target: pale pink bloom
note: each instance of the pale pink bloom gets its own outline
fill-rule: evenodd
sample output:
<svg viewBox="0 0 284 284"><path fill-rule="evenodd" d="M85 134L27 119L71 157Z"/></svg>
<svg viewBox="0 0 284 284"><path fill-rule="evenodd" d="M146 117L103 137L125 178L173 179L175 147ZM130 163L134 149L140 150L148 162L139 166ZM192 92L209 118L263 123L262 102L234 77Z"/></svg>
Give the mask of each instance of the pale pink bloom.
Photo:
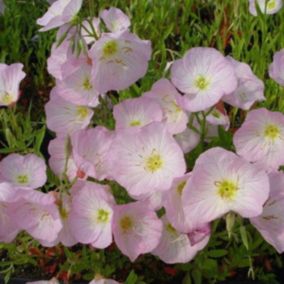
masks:
<svg viewBox="0 0 284 284"><path fill-rule="evenodd" d="M50 74L54 77L59 80L63 80L65 77L69 76L73 73L78 69L79 69L82 63L83 62L87 60L88 59L81 54L78 58L72 51L71 44L69 40L64 40L58 47L56 42L52 45L50 57L47 60L47 69L49 73Z"/></svg>
<svg viewBox="0 0 284 284"><path fill-rule="evenodd" d="M10 210L11 202L15 201L18 195L18 191L9 183L5 182L0 182L0 242L10 242L14 240L19 231L19 228L11 218L10 213L9 215Z"/></svg>
<svg viewBox="0 0 284 284"><path fill-rule="evenodd" d="M184 108L192 112L201 111L213 106L225 95L233 93L237 86L237 80L234 69L222 54L214 48L202 47L197 47L189 50L182 59L176 60L171 67L171 79L173 83L181 92L185 93Z"/></svg>
<svg viewBox="0 0 284 284"><path fill-rule="evenodd" d="M169 264L180 263L186 263L193 259L199 250L203 249L207 244L209 240L209 237L206 237L206 239L202 239L199 243L192 245L188 235L183 233L178 232L167 219L164 215L162 218L163 224L163 230L162 237L159 244L151 253L158 256L161 260Z"/></svg>
<svg viewBox="0 0 284 284"><path fill-rule="evenodd" d="M284 115L279 112L272 112L262 107L261 109L253 110L248 113L245 121L242 125L236 132L233 138L233 141L236 148L236 152L245 159L250 162L255 163L264 169L270 172L278 169L282 165L284 164Z"/></svg>
<svg viewBox="0 0 284 284"><path fill-rule="evenodd" d="M31 282L26 282L26 284L59 284L59 281L55 278L50 279L52 280L43 280Z"/></svg>
<svg viewBox="0 0 284 284"><path fill-rule="evenodd" d="M5 181L10 183L14 186L18 188L25 189L35 189L40 187L44 185L47 179L46 172L46 166L45 161L41 158L33 154L22 155L13 153L7 156L1 160L0 165L0 180Z"/></svg>
<svg viewBox="0 0 284 284"><path fill-rule="evenodd" d="M112 229L113 205L110 201L107 195L108 188L109 187L90 182L86 182L83 186L73 197L69 220L69 225L72 233L76 240L82 243L89 244L97 248L105 248L112 243Z"/></svg>
<svg viewBox="0 0 284 284"><path fill-rule="evenodd" d="M96 37L100 37L101 33L100 28L100 19L95 17L94 17L91 22L91 25L89 21L83 21L83 26L81 30L81 34L87 45L94 43L96 41ZM95 32L95 36L94 34Z"/></svg>
<svg viewBox="0 0 284 284"><path fill-rule="evenodd" d="M95 42L90 52L90 55L94 63L92 71L93 82L99 93L104 93L111 90L122 90L127 88L145 75L151 55L151 42L149 41L139 39L137 36L127 31L120 33L103 34L99 40Z"/></svg>
<svg viewBox="0 0 284 284"><path fill-rule="evenodd" d="M93 115L93 111L89 108L85 106L81 106L75 105L67 101L60 97L56 88L53 88L51 92L49 102L45 105L46 119L47 127L51 130L55 132L59 135L71 134L78 130L86 128L89 124Z"/></svg>
<svg viewBox="0 0 284 284"><path fill-rule="evenodd" d="M167 131L166 127L159 123L152 123L135 132L131 131L124 131L118 132L111 147L109 155L110 171L113 178L123 186L124 186L130 195L138 197L146 197L158 191L164 191L169 189L174 178L182 175L185 171L185 161L182 151L175 140Z"/></svg>
<svg viewBox="0 0 284 284"><path fill-rule="evenodd" d="M72 148L70 138L67 136L59 136L54 139L50 141L48 147L48 151L50 156L49 161L49 165L51 169L55 174L61 178L62 178L64 173L65 173L69 180L71 181L76 177L78 169L77 168L74 161L72 154Z"/></svg>
<svg viewBox="0 0 284 284"><path fill-rule="evenodd" d="M186 113L182 108L183 107L180 101L182 97L177 91L170 81L166 79L161 79L155 83L150 91L145 93L144 96L151 98L157 101L160 105L163 111L164 116L167 128L170 133L175 134L183 132L186 128L187 123L188 121L188 117Z"/></svg>
<svg viewBox="0 0 284 284"><path fill-rule="evenodd" d="M190 240L192 246L197 245L197 246L199 249L199 250L203 249L206 244L208 243L211 233L211 228L209 223L207 223L201 225L194 230L190 231L188 234L188 236Z"/></svg>
<svg viewBox="0 0 284 284"><path fill-rule="evenodd" d="M115 207L114 215L113 228L114 239L117 246L121 251L121 252L129 257L133 263L139 255L142 254L151 252L155 248L156 248L160 240L162 231L162 223L159 219L154 211L148 208L147 204L143 202L134 202L123 205L119 205Z"/></svg>
<svg viewBox="0 0 284 284"><path fill-rule="evenodd" d="M188 153L195 148L198 144L200 140L200 134L193 130L189 128L186 128L184 131L174 136L177 142L185 154Z"/></svg>
<svg viewBox="0 0 284 284"><path fill-rule="evenodd" d="M111 279L99 279L95 280L96 279L92 280L89 284L118 284L120 283L116 281Z"/></svg>
<svg viewBox="0 0 284 284"><path fill-rule="evenodd" d="M186 225L188 221L190 221L185 214L183 207L182 201L182 197L184 189L192 173L188 173L180 177L174 179L170 189L164 193L163 204L164 207L166 211L166 216L169 221L178 231L187 232L187 230L188 226Z"/></svg>
<svg viewBox="0 0 284 284"><path fill-rule="evenodd" d="M203 224L207 223L216 219L231 211L235 212L243 217L248 218L257 216L262 213L264 203L267 199L269 194L269 180L267 174L262 170L247 162L242 158L231 152L221 148L217 147L208 150L199 156L197 160L191 176L184 190L182 198L185 214L190 222L188 225L189 230L194 229Z"/></svg>
<svg viewBox="0 0 284 284"><path fill-rule="evenodd" d="M62 26L67 23L71 21L76 15L79 11L82 5L83 0L57 0L56 2L52 3L52 4L48 9L48 10L42 17L37 20L37 24L41 26L43 27L38 31L42 32L46 31Z"/></svg>
<svg viewBox="0 0 284 284"><path fill-rule="evenodd" d="M57 93L64 99L72 104L89 106L92 107L96 107L99 103L99 94L96 89L92 81L91 75L92 63L87 62L87 59L80 64L80 67L71 74L67 76L61 81L57 81Z"/></svg>
<svg viewBox="0 0 284 284"><path fill-rule="evenodd" d="M274 14L276 13L282 8L283 4L282 0L249 0L249 11L252 15L257 16L257 11L256 6L258 5L259 8L262 13L267 14Z"/></svg>
<svg viewBox="0 0 284 284"><path fill-rule="evenodd" d="M22 71L23 67L23 64L19 63L15 63L10 65L2 64L0 62L0 106L7 106L11 104L16 102L18 100L20 91L19 88L20 83L24 78L27 75Z"/></svg>
<svg viewBox="0 0 284 284"><path fill-rule="evenodd" d="M249 65L238 61L227 55L227 60L231 63L235 71L238 81L238 85L236 90L232 94L224 96L222 99L225 102L233 106L246 110L250 109L253 104L257 101L261 101L265 100L264 93L264 84L252 71Z"/></svg>
<svg viewBox="0 0 284 284"><path fill-rule="evenodd" d="M73 155L75 163L80 172L84 173L87 176L93 177L97 179L101 180L105 179L108 175L108 171L107 156L110 150L111 145L113 140L113 133L107 129L98 125L97 127L85 130L81 130L75 133L71 136L71 140L73 151Z"/></svg>
<svg viewBox="0 0 284 284"><path fill-rule="evenodd" d="M42 246L51 247L56 246L57 244L61 242L64 246L69 247L73 246L73 245L77 244L77 240L74 237L71 231L69 219L71 207L72 197L70 194L65 193L61 193L60 195L60 199L56 200L56 202L58 205L61 220L62 224L62 228L58 234L57 238L53 241L51 242L41 241Z"/></svg>
<svg viewBox="0 0 284 284"><path fill-rule="evenodd" d="M284 49L280 49L282 50L276 52L273 57L273 62L270 64L269 69L269 76L279 84L282 86L284 86L284 66L283 68L284 60Z"/></svg>
<svg viewBox="0 0 284 284"><path fill-rule="evenodd" d="M113 111L113 115L116 122L116 129L135 128L140 128L152 122L156 121L158 122L162 120L163 115L162 110L158 103L154 100L149 98L143 97L139 97L137 98L129 99L125 100L118 104L114 106Z"/></svg>
<svg viewBox="0 0 284 284"><path fill-rule="evenodd" d="M129 17L125 14L119 9L114 7L110 7L112 8L106 9L100 12L100 17L104 22L108 30L112 32L117 32L127 30L130 26L131 23L130 22Z"/></svg>
<svg viewBox="0 0 284 284"><path fill-rule="evenodd" d="M62 224L59 213L58 209L55 203L55 199L53 195L44 193L37 191L26 191L21 193L19 200L13 204L13 210L11 210L11 217L16 224L20 229L25 230L34 238L44 245L44 243L48 243L52 242L57 239L58 235L62 228Z"/></svg>
<svg viewBox="0 0 284 284"><path fill-rule="evenodd" d="M254 225L261 234L265 240L269 243L280 253L284 252L284 175L281 171L276 173L270 174L270 195L269 199L265 203L263 212L260 216L250 219L252 224Z"/></svg>

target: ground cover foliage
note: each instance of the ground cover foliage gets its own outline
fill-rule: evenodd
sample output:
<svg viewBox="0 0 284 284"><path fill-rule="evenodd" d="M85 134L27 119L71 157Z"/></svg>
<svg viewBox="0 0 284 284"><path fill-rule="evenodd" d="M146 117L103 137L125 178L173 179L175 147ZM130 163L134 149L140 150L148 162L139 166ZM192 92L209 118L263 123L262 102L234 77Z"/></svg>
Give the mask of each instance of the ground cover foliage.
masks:
<svg viewBox="0 0 284 284"><path fill-rule="evenodd" d="M265 100L254 104L253 108L263 108L284 113L283 87L269 77L268 68L275 53L284 47L284 15L282 10L274 15L261 14L254 16L249 13L247 1L238 0L234 1L171 0L96 1L84 0L79 17L93 17L106 8L115 7L119 8L131 18L131 31L142 39L150 40L152 44L152 54L146 75L128 88L118 92L114 91L109 92L108 99L101 97L99 105L95 107L91 123L93 127L100 125L114 130L115 122L110 104L117 104L127 99L140 97L142 93L149 91L155 82L168 75L168 63L183 57L190 48L201 46L215 48L225 55L229 55L239 61L247 63L258 78L264 82L264 90ZM249 278L258 280L264 283L280 283L283 260L273 247L269 245L247 219L243 219L235 215L230 214L212 222L210 242L189 262L182 264L167 264L150 254L142 255L132 263L113 243L106 249L96 249L87 244L77 244L71 248L59 244L54 247L46 248L25 232L21 232L12 243L0 243L0 271L6 282L13 276L28 277L35 279L48 279L55 277L63 281L83 280L88 281L100 276L125 283L217 283L224 280ZM46 127L45 105L49 100L51 91L56 81L47 73L47 60L56 37L56 31L52 30L41 34L36 22L46 11L49 6L48 2L41 0L5 0L5 11L0 17L0 62L8 64L19 62L23 63L26 76L20 86L20 98L14 106L0 108L0 153L2 158L15 152L24 155L32 153L48 161L48 144L56 135ZM202 135L197 146L185 156L188 172L192 170L198 157L209 148L218 147L234 151L233 136L245 119L247 111L231 106L225 106L230 120L230 128L226 130L220 127L215 137L209 141ZM47 167L47 183L40 189L46 193L57 188L71 188L69 179L61 180ZM115 181L102 182L110 185L117 203L124 204L132 200L124 189ZM159 216L163 215L164 209L158 211Z"/></svg>

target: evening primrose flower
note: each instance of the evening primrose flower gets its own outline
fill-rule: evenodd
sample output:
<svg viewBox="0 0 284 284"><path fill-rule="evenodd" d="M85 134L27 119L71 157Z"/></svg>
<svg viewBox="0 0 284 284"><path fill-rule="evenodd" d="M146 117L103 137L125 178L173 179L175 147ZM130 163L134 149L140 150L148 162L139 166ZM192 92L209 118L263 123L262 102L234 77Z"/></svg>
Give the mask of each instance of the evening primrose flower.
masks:
<svg viewBox="0 0 284 284"><path fill-rule="evenodd" d="M185 111L183 110L181 102L182 97L177 91L170 81L166 79L161 79L152 86L151 90L143 94L143 96L153 99L160 105L163 111L163 115L167 128L170 133L175 134L183 132L186 128L186 126L188 121L188 117Z"/></svg>
<svg viewBox="0 0 284 284"><path fill-rule="evenodd" d="M7 156L1 160L0 165L0 181L4 181L10 183L16 188L27 190L34 189L38 188L44 185L47 179L46 172L46 166L45 161L41 158L33 154L22 155L13 153Z"/></svg>
<svg viewBox="0 0 284 284"><path fill-rule="evenodd" d="M242 125L235 133L233 138L233 142L236 148L236 152L245 159L250 162L255 163L264 169L269 172L277 170L280 166L284 164L284 115L279 112L271 112L264 108L253 110L248 113L244 123Z"/></svg>
<svg viewBox="0 0 284 284"><path fill-rule="evenodd" d="M237 79L233 67L220 52L213 48L203 47L197 47L189 50L182 59L176 60L171 67L171 79L173 83L179 90L185 94L184 101L184 108L192 112L202 111L213 106L225 95L233 93L237 86Z"/></svg>
<svg viewBox="0 0 284 284"><path fill-rule="evenodd" d="M129 17L125 14L119 9L114 7L110 7L112 8L106 9L100 12L100 17L104 22L109 31L113 32L117 32L127 30L130 26L131 23L130 22Z"/></svg>
<svg viewBox="0 0 284 284"><path fill-rule="evenodd" d="M137 98L129 99L125 100L118 104L114 106L113 111L113 115L115 119L116 123L116 130L128 128L140 128L152 122L157 121L161 121L163 117L162 110L158 103L154 100L149 98L143 97L139 97Z"/></svg>
<svg viewBox="0 0 284 284"><path fill-rule="evenodd" d="M276 52L273 57L273 62L270 64L269 69L269 76L279 84L282 86L284 86L284 66L283 68L284 60L284 49L280 49L282 50Z"/></svg>
<svg viewBox="0 0 284 284"><path fill-rule="evenodd" d="M235 212L246 218L254 217L260 215L263 209L263 203L267 200L269 192L269 180L267 174L262 170L246 161L242 158L231 152L221 148L217 147L208 150L199 156L197 160L191 176L184 190L182 202L185 214L190 221L189 225L189 229L195 229L201 225L212 221L231 211Z"/></svg>
<svg viewBox="0 0 284 284"><path fill-rule="evenodd" d="M96 89L92 81L91 74L92 64L88 62L88 59L85 59L80 65L80 67L70 75L66 77L62 80L57 82L57 89L58 93L62 98L71 103L78 105L88 106L92 107L96 107L99 103L99 94Z"/></svg>
<svg viewBox="0 0 284 284"><path fill-rule="evenodd" d="M57 239L58 235L62 228L62 224L58 209L55 203L55 199L54 195L40 192L35 190L33 191L29 191L21 192L20 197L17 202L13 204L13 209L10 213L13 220L17 225L20 229L25 230L34 238L39 241L43 246L45 242L50 243Z"/></svg>
<svg viewBox="0 0 284 284"><path fill-rule="evenodd" d="M151 42L146 40L141 40L135 35L127 31L116 33L106 33L102 35L100 39L95 42L90 51L90 56L93 61L92 76L94 85L100 94L112 90L122 90L127 88L132 84L145 75L151 55Z"/></svg>
<svg viewBox="0 0 284 284"><path fill-rule="evenodd" d="M111 244L112 240L112 232L113 204L109 202L109 198L106 197L108 188L107 186L103 186L92 182L85 182L77 193L73 195L72 204L69 219L68 221L70 229L75 239L79 242L92 245L97 248L105 248Z"/></svg>
<svg viewBox="0 0 284 284"><path fill-rule="evenodd" d="M114 210L113 232L114 236L115 243L122 253L128 256L133 263L139 255L142 254L151 252L158 244L160 240L162 231L162 223L159 219L154 211L148 208L147 204L143 202L134 202L123 205L117 205Z"/></svg>
<svg viewBox="0 0 284 284"><path fill-rule="evenodd" d="M16 63L9 65L0 63L0 106L6 106L10 105L18 100L19 96L19 87L20 83L24 78L27 75L22 71L23 67L24 66L20 63Z"/></svg>
<svg viewBox="0 0 284 284"><path fill-rule="evenodd" d="M280 172L270 174L270 183L271 185L269 198L264 205L263 213L259 216L250 219L251 222L256 228L267 242L269 243L280 253L284 252L284 173Z"/></svg>
<svg viewBox="0 0 284 284"><path fill-rule="evenodd" d="M262 13L267 14L274 14L278 12L282 7L283 5L283 1L281 0L249 0L249 11L252 15L257 16L257 11L256 6L258 5L259 8Z"/></svg>
<svg viewBox="0 0 284 284"><path fill-rule="evenodd" d="M232 94L224 96L222 99L225 102L233 106L246 110L250 109L252 105L256 102L265 100L264 93L264 83L258 78L255 75L252 71L249 65L243 63L236 60L231 57L227 56L226 59L231 63L235 70L236 75L238 79L238 85L236 90Z"/></svg>
<svg viewBox="0 0 284 284"><path fill-rule="evenodd" d="M185 171L185 161L182 151L175 140L167 131L165 126L156 122L154 122L146 126L135 132L131 131L121 131L117 133L109 152L110 173L115 180L125 187L129 194L135 198L150 196L152 194L158 191L164 191L169 189L174 178L183 175Z"/></svg>
<svg viewBox="0 0 284 284"><path fill-rule="evenodd" d="M71 142L73 151L73 155L75 163L77 167L80 172L84 173L84 175L95 178L99 180L103 180L105 178L109 175L108 169L107 158L113 139L114 133L105 128L98 125L97 127L89 129L77 131L71 137Z"/></svg>
<svg viewBox="0 0 284 284"><path fill-rule="evenodd" d="M49 102L45 105L46 119L47 127L51 130L55 132L60 135L72 134L74 132L78 130L86 128L90 122L91 118L93 115L93 111L86 106L75 105L65 100L58 94L58 90L54 87L51 92Z"/></svg>
<svg viewBox="0 0 284 284"><path fill-rule="evenodd" d="M59 27L60 27L72 21L81 8L83 0L57 0L56 2L52 3L52 4L48 9L48 10L41 18L37 19L37 24L43 27L38 31L43 32Z"/></svg>
<svg viewBox="0 0 284 284"><path fill-rule="evenodd" d="M157 256L163 261L168 264L181 263L186 263L193 259L197 252L203 249L207 244L209 240L209 235L207 236L199 242L192 244L188 235L189 234L182 233L176 230L164 215L161 219L163 223L163 227L162 236L158 246L152 251L152 254Z"/></svg>
<svg viewBox="0 0 284 284"><path fill-rule="evenodd" d="M57 136L57 137L49 142L48 148L48 152L50 156L49 161L49 165L51 169L55 174L61 178L63 178L63 176L64 172L70 181L71 181L76 177L78 169L77 168L72 155L71 142L69 137L67 136Z"/></svg>

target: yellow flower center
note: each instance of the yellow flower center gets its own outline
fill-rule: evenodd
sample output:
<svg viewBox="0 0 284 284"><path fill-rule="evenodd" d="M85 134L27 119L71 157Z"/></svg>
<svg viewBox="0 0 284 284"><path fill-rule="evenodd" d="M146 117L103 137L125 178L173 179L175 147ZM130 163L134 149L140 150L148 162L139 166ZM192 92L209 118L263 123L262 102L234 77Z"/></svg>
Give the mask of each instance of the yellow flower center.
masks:
<svg viewBox="0 0 284 284"><path fill-rule="evenodd" d="M175 235L177 232L175 228L169 223L165 225L167 226L165 228L167 232L173 235Z"/></svg>
<svg viewBox="0 0 284 284"><path fill-rule="evenodd" d="M99 209L97 213L97 221L100 223L107 223L109 220L109 214L111 214L107 211L103 209Z"/></svg>
<svg viewBox="0 0 284 284"><path fill-rule="evenodd" d="M218 193L221 197L222 198L228 200L233 200L235 196L238 189L238 187L236 183L232 181L228 180L223 180L215 183L216 187L217 187Z"/></svg>
<svg viewBox="0 0 284 284"><path fill-rule="evenodd" d="M146 161L146 170L152 173L156 172L157 171L162 168L163 164L163 160L162 160L161 156L154 151L151 156L148 157Z"/></svg>
<svg viewBox="0 0 284 284"><path fill-rule="evenodd" d="M13 100L12 96L7 93L5 93L2 99L2 102L7 105L11 104L13 101Z"/></svg>
<svg viewBox="0 0 284 284"><path fill-rule="evenodd" d="M62 206L60 206L59 209L60 215L62 219L66 220L68 217L68 211Z"/></svg>
<svg viewBox="0 0 284 284"><path fill-rule="evenodd" d="M130 126L140 126L141 124L142 123L138 120L134 120L130 122Z"/></svg>
<svg viewBox="0 0 284 284"><path fill-rule="evenodd" d="M27 184L29 181L29 179L27 175L19 175L17 178L17 182L21 184Z"/></svg>
<svg viewBox="0 0 284 284"><path fill-rule="evenodd" d="M197 77L195 81L195 85L198 89L203 90L207 89L209 84L208 78L207 80L205 77L201 75Z"/></svg>
<svg viewBox="0 0 284 284"><path fill-rule="evenodd" d="M179 183L176 189L179 195L181 196L185 187L186 183L186 181L183 181Z"/></svg>
<svg viewBox="0 0 284 284"><path fill-rule="evenodd" d="M88 115L88 108L83 106L78 106L77 109L77 114L81 119L85 119Z"/></svg>
<svg viewBox="0 0 284 284"><path fill-rule="evenodd" d="M119 223L120 225L121 230L125 233L126 233L132 229L134 224L133 225L133 221L129 216L125 216L121 218Z"/></svg>
<svg viewBox="0 0 284 284"><path fill-rule="evenodd" d="M115 40L111 40L111 41L106 42L103 48L103 56L107 58L113 56L118 50L118 45L116 41Z"/></svg>
<svg viewBox="0 0 284 284"><path fill-rule="evenodd" d="M280 134L280 130L278 126L273 124L268 124L270 125L267 125L264 131L264 135L266 139L267 138L271 140L275 140L275 139L279 138Z"/></svg>
<svg viewBox="0 0 284 284"><path fill-rule="evenodd" d="M85 80L84 80L82 85L84 90L89 91L94 87L92 85L89 78L85 78Z"/></svg>
<svg viewBox="0 0 284 284"><path fill-rule="evenodd" d="M275 8L276 6L276 1L275 0L271 0L267 2L267 10L271 10Z"/></svg>

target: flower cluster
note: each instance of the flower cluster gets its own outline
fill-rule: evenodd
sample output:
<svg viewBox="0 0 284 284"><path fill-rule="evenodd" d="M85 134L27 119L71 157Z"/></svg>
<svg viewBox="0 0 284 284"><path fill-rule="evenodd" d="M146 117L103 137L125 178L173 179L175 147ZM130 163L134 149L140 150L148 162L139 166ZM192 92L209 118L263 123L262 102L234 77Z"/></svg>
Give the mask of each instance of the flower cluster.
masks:
<svg viewBox="0 0 284 284"><path fill-rule="evenodd" d="M62 44L54 43L48 62L48 71L55 79L55 85L51 92L49 101L45 106L47 127L57 135L48 146L50 168L65 183L47 194L39 190L47 182L45 159L34 154L11 154L0 160L0 242L11 242L22 229L47 248L61 243L65 246L72 246L78 243L87 244L102 250L114 242L123 254L134 262L140 254L151 253L167 263L186 263L208 244L211 232L210 227L211 222L232 212L249 219L262 236L280 252L284 252L284 173L278 170L284 163L284 114L262 108L250 110L255 103L265 100L264 85L247 64L225 56L214 48L196 47L189 49L184 56L171 64L169 79L162 78L153 84L150 90L138 97L120 101L114 105L109 104L115 123L115 129L109 129L92 123L92 117L102 99L107 99L110 91L119 91L127 88L145 75L151 55L151 41L141 40L130 31L131 21L120 9L112 8L100 12L99 17L75 25L82 1L58 0L53 3L45 15L37 21L43 32L58 27L57 38ZM185 156L201 142L207 142L217 135L221 126L225 131L230 129L230 120L226 110L231 106L248 111L245 121L234 134L233 141L236 153L219 147L213 147L202 153L195 162L193 169L187 168ZM22 64L8 65L0 64L0 105L9 105L17 100L19 93L19 82L23 79ZM275 54L274 60L269 69L270 77L282 85L284 81L283 50ZM133 201L123 204L117 204L110 185L115 182L125 189ZM79 45L82 51L78 56L72 50L72 45ZM117 283L112 281L95 280L90 283ZM161 218L157 213L162 207L165 212Z"/></svg>

